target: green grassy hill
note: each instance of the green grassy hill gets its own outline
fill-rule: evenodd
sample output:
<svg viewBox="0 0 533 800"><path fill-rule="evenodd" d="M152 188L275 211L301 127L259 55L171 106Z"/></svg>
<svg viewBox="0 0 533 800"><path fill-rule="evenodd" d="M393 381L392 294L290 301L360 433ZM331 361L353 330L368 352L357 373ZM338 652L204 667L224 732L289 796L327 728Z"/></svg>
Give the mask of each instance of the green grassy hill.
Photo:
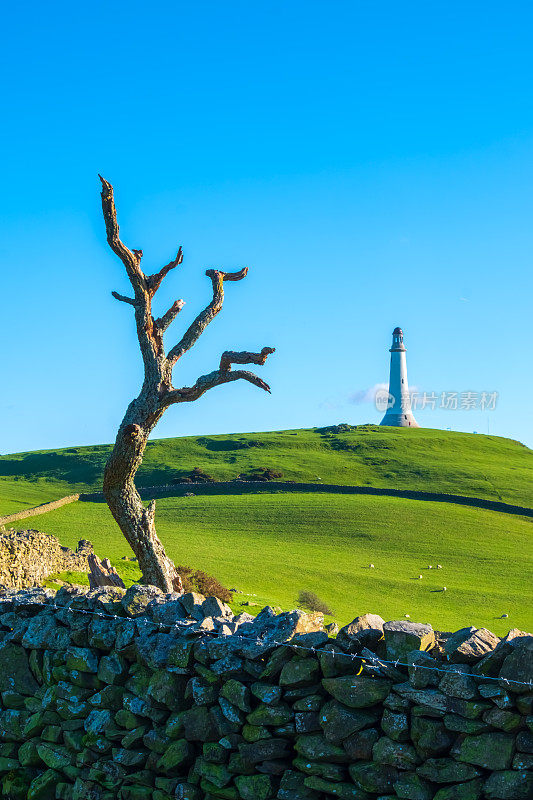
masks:
<svg viewBox="0 0 533 800"><path fill-rule="evenodd" d="M199 466L218 480L234 479L239 473L265 467L282 471L285 479L298 481L411 489L452 493L504 501L526 506L533 506L533 452L518 442L504 438L427 429L409 429L363 426L352 431L340 433L321 433L319 429L150 440L137 481L140 486L166 484ZM100 445L0 456L0 514L9 512L19 503L32 505L76 491L100 488L101 474L111 446Z"/></svg>
<svg viewBox="0 0 533 800"><path fill-rule="evenodd" d="M436 628L448 630L469 624L488 627L501 635L511 627L533 630L533 549L531 545L532 520L525 517L445 503L385 497L299 493L194 496L185 499L183 487L176 494L157 501L157 528L168 552L175 561L211 572L227 585L244 593L234 595L237 609L244 602L273 605L294 608L300 590L314 591L332 607L341 624L369 610L389 619L410 615L411 620L430 621ZM429 430L404 430L372 427L332 434L308 430L156 440L150 443L138 482L142 485L166 484L197 466L219 479L235 478L240 472L269 467L282 471L284 478L300 481L363 485L455 493L532 506L533 452L520 444L503 438ZM80 490L97 488L109 446L96 446L0 457L0 515ZM132 553L103 503L79 502L29 520L29 524L58 536L62 543L73 547L81 537L92 540L100 557L108 556L129 583L139 577L136 565L122 559Z"/></svg>

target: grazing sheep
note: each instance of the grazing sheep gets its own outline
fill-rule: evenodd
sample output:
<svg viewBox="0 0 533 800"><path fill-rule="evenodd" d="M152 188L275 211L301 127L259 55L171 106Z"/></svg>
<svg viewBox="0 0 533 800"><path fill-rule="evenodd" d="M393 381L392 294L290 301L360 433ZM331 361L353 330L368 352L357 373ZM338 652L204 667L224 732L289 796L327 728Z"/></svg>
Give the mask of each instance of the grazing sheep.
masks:
<svg viewBox="0 0 533 800"><path fill-rule="evenodd" d="M424 578L423 577L423 575L421 574L417 577L420 579Z"/></svg>
<svg viewBox="0 0 533 800"><path fill-rule="evenodd" d="M410 614L405 614L405 616L404 614L405 618L410 618Z"/></svg>
<svg viewBox="0 0 533 800"><path fill-rule="evenodd" d="M428 567L428 569L432 569L432 565L428 565L427 569Z"/></svg>
<svg viewBox="0 0 533 800"><path fill-rule="evenodd" d="M442 565L438 564L437 565L437 569L442 569Z"/></svg>
<svg viewBox="0 0 533 800"><path fill-rule="evenodd" d="M442 589L443 592L447 591L447 587L445 585Z"/></svg>
<svg viewBox="0 0 533 800"><path fill-rule="evenodd" d="M374 564L372 563L370 563L369 566L369 568L374 568Z"/></svg>

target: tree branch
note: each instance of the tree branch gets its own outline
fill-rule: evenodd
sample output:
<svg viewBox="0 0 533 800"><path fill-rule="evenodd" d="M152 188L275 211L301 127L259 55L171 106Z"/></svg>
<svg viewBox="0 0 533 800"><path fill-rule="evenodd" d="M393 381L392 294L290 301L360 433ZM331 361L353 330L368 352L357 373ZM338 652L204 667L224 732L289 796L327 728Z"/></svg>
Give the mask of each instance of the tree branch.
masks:
<svg viewBox="0 0 533 800"><path fill-rule="evenodd" d="M269 355L275 352L275 348L266 347L262 349L260 353L256 353L245 351L241 352L227 351L222 354L219 369L222 371L227 371L231 370L231 365L236 363L243 364L253 363L259 365L264 365L268 356Z"/></svg>
<svg viewBox="0 0 533 800"><path fill-rule="evenodd" d="M175 259L162 268L159 272L147 277L146 282L150 296L153 297L165 276L170 271L183 262L183 253L180 245Z"/></svg>
<svg viewBox="0 0 533 800"><path fill-rule="evenodd" d="M120 239L114 198L113 187L106 179L99 175L102 185L102 190L101 194L103 214L106 227L107 240L112 250L122 261L125 267L131 283L136 292L146 288L146 280L143 272L140 266L142 255L142 250L135 250L131 251Z"/></svg>
<svg viewBox="0 0 533 800"><path fill-rule="evenodd" d="M185 304L185 300L179 299L181 300L176 300L169 310L161 317L154 321L154 325L162 332L166 330L177 315L182 309Z"/></svg>
<svg viewBox="0 0 533 800"><path fill-rule="evenodd" d="M244 370L228 371L217 370L206 375L199 377L193 387L186 387L168 392L162 399L162 405L166 407L177 403L194 401L200 398L206 391L219 385L241 379L243 379L270 393L270 389L269 385L253 373Z"/></svg>
<svg viewBox="0 0 533 800"><path fill-rule="evenodd" d="M243 279L248 272L248 268L244 268L236 273L228 273L211 269L206 271L206 275L211 278L213 289L213 296L212 300L209 304L196 318L185 333L180 342L168 353L168 361L172 368L179 359L186 352L194 345L206 327L219 312L223 306L224 292L223 285L224 281L237 281Z"/></svg>
<svg viewBox="0 0 533 800"><path fill-rule="evenodd" d="M253 373L246 370L231 371L231 363L247 363L264 364L271 353L275 352L275 348L265 347L260 353L227 351L222 355L220 369L198 378L194 386L169 391L162 398L161 402L163 407L182 402L188 402L196 400L208 390L222 384L241 379L245 380L270 393L269 385Z"/></svg>
<svg viewBox="0 0 533 800"><path fill-rule="evenodd" d="M120 294L114 291L110 292L114 298L122 302L124 302L130 304L134 306L138 303L137 302L136 300Z"/></svg>

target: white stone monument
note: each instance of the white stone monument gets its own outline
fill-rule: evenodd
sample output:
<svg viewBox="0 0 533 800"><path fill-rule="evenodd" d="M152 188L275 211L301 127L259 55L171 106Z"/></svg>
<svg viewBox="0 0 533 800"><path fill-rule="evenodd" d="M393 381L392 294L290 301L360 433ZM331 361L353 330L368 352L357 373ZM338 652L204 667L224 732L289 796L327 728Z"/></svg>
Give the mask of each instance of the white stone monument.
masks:
<svg viewBox="0 0 533 800"><path fill-rule="evenodd" d="M393 332L393 339L390 351L391 355L390 368L389 394L386 412L380 424L385 426L408 427L419 427L412 413L411 406L411 398L409 393L406 362L406 349L403 342L403 330L397 326Z"/></svg>

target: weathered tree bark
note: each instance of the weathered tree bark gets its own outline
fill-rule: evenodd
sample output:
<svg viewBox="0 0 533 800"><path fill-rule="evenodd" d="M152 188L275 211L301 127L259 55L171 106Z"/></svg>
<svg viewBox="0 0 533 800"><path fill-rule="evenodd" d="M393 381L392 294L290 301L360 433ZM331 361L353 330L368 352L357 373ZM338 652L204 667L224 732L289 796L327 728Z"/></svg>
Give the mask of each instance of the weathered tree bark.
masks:
<svg viewBox="0 0 533 800"><path fill-rule="evenodd" d="M154 585L165 591L182 591L181 580L173 563L167 556L155 529L155 499L145 508L135 487L134 478L142 460L148 437L169 405L196 400L209 389L242 378L270 393L270 387L253 373L246 370L232 370L232 364L264 364L268 355L274 352L274 348L263 348L260 353L227 351L222 354L219 369L198 378L193 387L173 388L172 371L177 362L196 342L206 327L222 308L225 281L239 281L247 275L247 268L231 273L210 269L205 273L212 281L213 297L210 303L194 320L178 343L166 355L163 344L163 334L184 306L184 300L177 300L161 318L153 319L151 306L153 297L167 273L183 262L181 246L175 258L155 274L147 276L141 268L142 250L130 250L120 239L112 185L100 176L102 184L102 205L108 243L124 265L133 290L133 298L112 292L115 299L133 306L138 339L144 366L144 381L139 395L129 405L118 432L113 450L104 469L103 491L110 510L136 556L143 575L142 582Z"/></svg>
<svg viewBox="0 0 533 800"><path fill-rule="evenodd" d="M93 552L88 557L89 571L88 576L90 589L94 589L107 586L115 586L125 588L125 585L118 573L112 566L109 559L100 560Z"/></svg>

